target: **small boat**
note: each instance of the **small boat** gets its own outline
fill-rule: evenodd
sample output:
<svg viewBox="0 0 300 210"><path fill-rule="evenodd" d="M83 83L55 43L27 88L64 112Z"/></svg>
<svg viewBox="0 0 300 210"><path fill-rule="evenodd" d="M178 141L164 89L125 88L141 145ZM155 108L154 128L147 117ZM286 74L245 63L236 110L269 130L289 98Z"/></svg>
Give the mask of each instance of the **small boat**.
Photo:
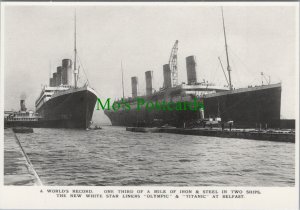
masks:
<svg viewBox="0 0 300 210"><path fill-rule="evenodd" d="M96 126L89 127L87 130L101 130L103 128L101 127L96 125Z"/></svg>

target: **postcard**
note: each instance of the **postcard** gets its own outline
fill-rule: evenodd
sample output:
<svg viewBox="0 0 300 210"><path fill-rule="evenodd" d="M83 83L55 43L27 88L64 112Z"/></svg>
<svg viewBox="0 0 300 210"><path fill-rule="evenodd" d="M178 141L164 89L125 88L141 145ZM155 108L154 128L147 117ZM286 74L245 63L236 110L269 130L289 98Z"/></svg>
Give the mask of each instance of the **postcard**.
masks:
<svg viewBox="0 0 300 210"><path fill-rule="evenodd" d="M1 130L1 156L0 209L248 209L299 209L299 2L73 2L1 2L1 9Z"/></svg>

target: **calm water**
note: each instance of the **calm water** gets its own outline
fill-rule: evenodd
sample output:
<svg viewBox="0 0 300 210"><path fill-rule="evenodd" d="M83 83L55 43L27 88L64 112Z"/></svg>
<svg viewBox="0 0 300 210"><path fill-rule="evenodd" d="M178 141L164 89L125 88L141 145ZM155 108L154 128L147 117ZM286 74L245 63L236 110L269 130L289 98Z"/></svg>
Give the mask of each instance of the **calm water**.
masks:
<svg viewBox="0 0 300 210"><path fill-rule="evenodd" d="M89 131L61 129L34 129L34 134L17 134L37 173L40 177L44 185L95 185L100 186L104 185L115 186L125 185L134 186L139 185L150 186L154 185L167 186L293 186L295 182L294 167L295 144L248 140L168 134L151 134L126 132L125 128L108 126L101 130L93 130Z"/></svg>

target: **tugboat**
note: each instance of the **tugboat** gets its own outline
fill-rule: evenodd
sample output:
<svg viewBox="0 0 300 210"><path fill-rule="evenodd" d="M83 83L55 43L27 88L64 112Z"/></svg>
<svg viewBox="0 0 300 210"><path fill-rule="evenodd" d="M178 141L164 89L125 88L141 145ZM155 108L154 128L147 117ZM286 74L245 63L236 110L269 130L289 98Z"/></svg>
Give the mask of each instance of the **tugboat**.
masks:
<svg viewBox="0 0 300 210"><path fill-rule="evenodd" d="M27 109L25 105L25 100L21 99L23 100L20 100L20 111L5 111L4 120L4 126L5 128L14 127L19 127L17 126L26 127L38 127L39 125L39 120L42 118L37 114L30 110L27 111Z"/></svg>

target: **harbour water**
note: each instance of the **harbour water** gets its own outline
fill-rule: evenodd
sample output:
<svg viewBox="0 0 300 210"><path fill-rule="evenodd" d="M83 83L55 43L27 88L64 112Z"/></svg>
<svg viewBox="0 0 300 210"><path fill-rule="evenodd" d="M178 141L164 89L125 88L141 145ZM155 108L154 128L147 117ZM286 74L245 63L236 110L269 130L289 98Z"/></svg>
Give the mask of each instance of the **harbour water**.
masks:
<svg viewBox="0 0 300 210"><path fill-rule="evenodd" d="M35 128L32 134L17 134L20 141L31 162L44 185L54 185L67 186L71 185L102 186L193 186L295 186L295 144L276 142L197 136L191 136L162 133L135 133L126 131L124 127L104 126L102 130L80 130ZM5 164L9 163L5 158Z"/></svg>

